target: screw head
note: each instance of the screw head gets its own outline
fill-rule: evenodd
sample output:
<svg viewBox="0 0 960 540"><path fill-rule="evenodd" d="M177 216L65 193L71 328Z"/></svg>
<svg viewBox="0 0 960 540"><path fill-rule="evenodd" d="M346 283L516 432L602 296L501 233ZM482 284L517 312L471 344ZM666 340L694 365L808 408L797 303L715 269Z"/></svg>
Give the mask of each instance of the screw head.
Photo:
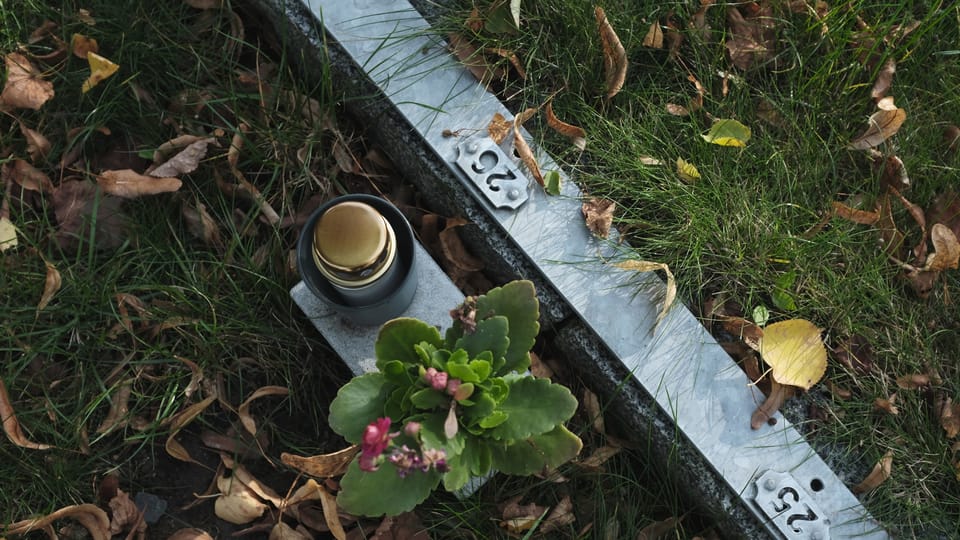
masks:
<svg viewBox="0 0 960 540"><path fill-rule="evenodd" d="M812 540L821 540L822 536L821 535L818 531L811 531L809 535L809 539Z"/></svg>
<svg viewBox="0 0 960 540"><path fill-rule="evenodd" d="M763 487L768 491L773 491L776 487L776 482L771 478L769 478L764 481Z"/></svg>
<svg viewBox="0 0 960 540"><path fill-rule="evenodd" d="M519 190L515 188L511 189L507 192L507 196L509 200L518 200L521 194Z"/></svg>
<svg viewBox="0 0 960 540"><path fill-rule="evenodd" d="M477 143L469 143L466 147L467 152L471 154L475 153L478 151L479 147Z"/></svg>

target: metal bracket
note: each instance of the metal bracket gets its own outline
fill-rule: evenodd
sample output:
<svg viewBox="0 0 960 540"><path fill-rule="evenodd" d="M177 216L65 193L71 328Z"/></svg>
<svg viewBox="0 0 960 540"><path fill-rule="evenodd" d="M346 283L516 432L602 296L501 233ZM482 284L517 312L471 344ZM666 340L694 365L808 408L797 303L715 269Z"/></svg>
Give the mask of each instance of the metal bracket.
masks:
<svg viewBox="0 0 960 540"><path fill-rule="evenodd" d="M498 145L489 136L475 136L461 142L458 146L459 153L456 162L459 167L487 199L497 208L518 209L528 198L529 180L514 164Z"/></svg>
<svg viewBox="0 0 960 540"><path fill-rule="evenodd" d="M829 520L810 495L791 474L767 470L755 480L756 494L752 501L786 539L830 540L830 525ZM823 484L816 479L812 482Z"/></svg>

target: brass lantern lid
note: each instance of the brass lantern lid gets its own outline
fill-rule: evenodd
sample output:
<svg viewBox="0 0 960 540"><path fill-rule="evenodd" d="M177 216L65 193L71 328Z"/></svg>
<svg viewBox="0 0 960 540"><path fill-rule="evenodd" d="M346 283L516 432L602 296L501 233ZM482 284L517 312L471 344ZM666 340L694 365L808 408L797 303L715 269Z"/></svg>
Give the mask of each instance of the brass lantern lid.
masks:
<svg viewBox="0 0 960 540"><path fill-rule="evenodd" d="M362 202L348 201L337 204L324 212L314 228L314 255L320 269L327 276L337 282L348 282L354 285L376 279L388 265L394 251L392 229L380 213L371 206Z"/></svg>

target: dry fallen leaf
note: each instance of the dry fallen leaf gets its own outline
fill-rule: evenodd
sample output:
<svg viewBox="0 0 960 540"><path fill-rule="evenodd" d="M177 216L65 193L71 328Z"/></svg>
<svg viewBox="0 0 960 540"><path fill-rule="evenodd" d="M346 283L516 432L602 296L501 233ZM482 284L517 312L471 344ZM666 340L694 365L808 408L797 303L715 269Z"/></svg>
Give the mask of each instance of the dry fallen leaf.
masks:
<svg viewBox="0 0 960 540"><path fill-rule="evenodd" d="M491 139L498 145L500 145L509 133L512 127L512 121L506 120L503 115L498 112L496 112L487 127L488 133Z"/></svg>
<svg viewBox="0 0 960 540"><path fill-rule="evenodd" d="M871 91L871 97L875 100L879 100L884 97L889 90L896 70L896 63L893 58L889 58L884 64L880 71Z"/></svg>
<svg viewBox="0 0 960 540"><path fill-rule="evenodd" d="M628 260L614 264L618 267L627 270L632 270L640 272L647 272L661 270L665 272L667 278L666 287L666 292L663 305L658 315L654 324L654 329L666 315L673 302L676 297L677 289L674 276L666 263L636 260Z"/></svg>
<svg viewBox="0 0 960 540"><path fill-rule="evenodd" d="M565 495L560 502L556 504L539 527L538 532L545 535L558 530L574 522L576 518L573 512L573 505L569 495Z"/></svg>
<svg viewBox="0 0 960 540"><path fill-rule="evenodd" d="M217 486L220 491L220 495L215 502L215 513L217 517L234 524L245 524L259 518L269 507L258 499L254 491L235 478L221 475L217 480Z"/></svg>
<svg viewBox="0 0 960 540"><path fill-rule="evenodd" d="M585 218L585 222L587 227L593 234L602 238L608 238L616 207L615 201L604 198L602 199L593 198L582 203L581 210Z"/></svg>
<svg viewBox="0 0 960 540"><path fill-rule="evenodd" d="M826 350L820 336L821 330L809 321L801 319L792 319L765 326L760 345L761 358L771 367L772 377L781 384L801 387L808 390L822 378L826 370L827 358Z"/></svg>
<svg viewBox="0 0 960 540"><path fill-rule="evenodd" d="M773 59L775 51L776 24L769 1L764 0L759 3L753 2L744 4L739 7L732 6L727 9L727 21L730 28L730 33L724 44L728 51L732 63L739 68L745 70L752 66Z"/></svg>
<svg viewBox="0 0 960 540"><path fill-rule="evenodd" d="M780 384L776 379L770 380L770 391L764 402L751 414L751 429L757 430L769 421L779 409L783 402L792 397L794 391L794 387L784 384Z"/></svg>
<svg viewBox="0 0 960 540"><path fill-rule="evenodd" d="M897 393L893 393L887 398L876 398L874 402L874 410L885 412L892 415L899 415L899 410L896 405Z"/></svg>
<svg viewBox="0 0 960 540"><path fill-rule="evenodd" d="M947 438L951 439L960 435L960 403L954 404L951 397L945 397L939 407L940 409L938 414L941 425L945 432Z"/></svg>
<svg viewBox="0 0 960 540"><path fill-rule="evenodd" d="M636 540L658 540L665 537L675 530L682 518L672 517L648 525L639 532Z"/></svg>
<svg viewBox="0 0 960 540"><path fill-rule="evenodd" d="M264 386L255 391L245 400L241 404L238 408L238 415L243 426L252 435L256 435L257 431L256 422L250 414L249 409L252 402L264 396L281 395L286 396L290 392L288 388L280 386Z"/></svg>
<svg viewBox="0 0 960 540"><path fill-rule="evenodd" d="M604 419L601 406L597 395L588 389L584 389L581 404L589 419L594 430L601 434L606 434Z"/></svg>
<svg viewBox="0 0 960 540"><path fill-rule="evenodd" d="M201 401L193 404L177 413L170 421L170 433L165 444L165 448L168 454L175 458L186 462L197 463L190 455L189 453L175 438L181 429L187 425L198 416L211 404L216 400L216 396L209 396Z"/></svg>
<svg viewBox="0 0 960 540"><path fill-rule="evenodd" d="M183 528L176 531L165 540L215 540L209 533L195 528Z"/></svg>
<svg viewBox="0 0 960 540"><path fill-rule="evenodd" d="M317 493L319 494L325 522L330 531L337 540L346 540L346 535L341 522L335 496L330 493L325 489L320 489Z"/></svg>
<svg viewBox="0 0 960 540"><path fill-rule="evenodd" d="M129 380L122 383L116 391L110 398L111 405L107 415L95 432L101 434L106 433L115 428L126 424L129 411L129 401L132 393L133 381Z"/></svg>
<svg viewBox="0 0 960 540"><path fill-rule="evenodd" d="M849 144L849 148L859 150L865 150L877 146L893 135L899 130L906 118L906 113L904 109L896 108L891 109L887 108L882 108L868 118L869 125L866 130ZM880 103L884 103L882 99Z"/></svg>
<svg viewBox="0 0 960 540"><path fill-rule="evenodd" d="M74 56L83 59L87 59L88 52L99 53L99 48L97 40L93 38L89 38L79 33L73 33L71 40L71 49Z"/></svg>
<svg viewBox="0 0 960 540"><path fill-rule="evenodd" d="M222 245L222 241L218 226L207 210L205 205L197 201L194 206L184 199L181 208L181 213L184 219L188 231L196 238L200 239L207 245L217 247Z"/></svg>
<svg viewBox="0 0 960 540"><path fill-rule="evenodd" d="M519 124L514 123L514 141L516 150L522 161L526 166L528 170L541 187L545 187L545 183L544 178L532 150L524 138L519 128Z"/></svg>
<svg viewBox="0 0 960 540"><path fill-rule="evenodd" d="M282 521L278 521L271 530L267 540L311 540L314 538L301 532ZM337 537L338 540L345 540L345 535L343 538Z"/></svg>
<svg viewBox="0 0 960 540"><path fill-rule="evenodd" d="M582 468L598 471L602 470L602 465L607 461L622 451L622 447L620 447L609 445L605 445L595 449L588 457L575 463Z"/></svg>
<svg viewBox="0 0 960 540"><path fill-rule="evenodd" d="M0 252L4 252L18 245L17 229L9 219L7 216L0 216Z"/></svg>
<svg viewBox="0 0 960 540"><path fill-rule="evenodd" d="M156 167L147 171L148 176L161 178L164 177L174 177L192 172L198 168L199 162L206 156L208 144L217 143L215 138L211 137L195 141L188 145L175 155Z"/></svg>
<svg viewBox="0 0 960 540"><path fill-rule="evenodd" d="M36 443L27 439L23 432L14 410L6 387L4 381L0 378L0 420L7 438L15 445L25 448L39 450L46 450L54 447L51 445Z"/></svg>
<svg viewBox="0 0 960 540"><path fill-rule="evenodd" d="M842 340L838 346L832 350L838 361L850 370L861 375L868 375L873 371L874 361L874 356L871 344L861 335L855 334Z"/></svg>
<svg viewBox="0 0 960 540"><path fill-rule="evenodd" d="M119 69L119 65L114 63L108 59L92 51L87 51L87 58L91 72L90 76L83 83L81 89L82 93L86 93L91 89L114 74Z"/></svg>
<svg viewBox="0 0 960 540"><path fill-rule="evenodd" d="M54 96L54 90L52 82L43 80L40 73L24 55L15 52L5 55L5 61L7 72L6 82L0 97L0 109L11 108L28 108L38 111L43 104Z"/></svg>
<svg viewBox="0 0 960 540"><path fill-rule="evenodd" d="M18 159L13 162L10 172L10 177L23 188L28 190L45 193L53 193L54 187L49 177L43 172L24 160Z"/></svg>
<svg viewBox="0 0 960 540"><path fill-rule="evenodd" d="M157 178L140 174L130 169L110 170L104 171L97 176L97 183L105 193L128 199L137 198L143 196L178 191L183 184L178 178Z"/></svg>
<svg viewBox="0 0 960 540"><path fill-rule="evenodd" d="M37 162L45 158L49 153L51 149L51 145L48 139L38 131L28 128L22 121L18 121L21 133L23 134L27 142L27 146L26 150L32 161Z"/></svg>
<svg viewBox="0 0 960 540"><path fill-rule="evenodd" d="M529 530L541 517L546 515L549 508L532 503L525 505L519 505L522 496L515 496L506 502L503 507L502 514L502 519L500 526L510 532L517 533Z"/></svg>
<svg viewBox="0 0 960 540"><path fill-rule="evenodd" d="M109 500L108 505L111 511L110 530L111 534L116 535L128 530L138 532L141 539L145 533L146 529L143 512L139 510L134 501L130 498L129 494L117 488L117 494Z"/></svg>
<svg viewBox="0 0 960 540"><path fill-rule="evenodd" d="M833 215L854 223L866 225L872 225L876 223L880 220L880 214L876 211L868 211L856 209L839 202L835 201L831 203L832 205L832 211Z"/></svg>
<svg viewBox="0 0 960 540"><path fill-rule="evenodd" d="M760 326L753 322L741 317L729 316L722 316L722 324L725 331L740 339L749 347L753 350L759 352L760 350L760 344L764 334L763 330Z"/></svg>
<svg viewBox="0 0 960 540"><path fill-rule="evenodd" d="M897 378L897 384L899 388L909 390L914 390L925 387L930 385L930 377L926 374L908 374Z"/></svg>
<svg viewBox="0 0 960 540"><path fill-rule="evenodd" d="M44 260L46 268L46 275L44 289L37 307L37 312L41 311L47 306L54 296L60 289L62 282L61 276L58 270L50 263Z"/></svg>
<svg viewBox="0 0 960 540"><path fill-rule="evenodd" d="M584 150L586 145L586 133L584 129L580 127L562 121L557 118L554 112L551 99L547 101L545 108L547 122L550 127L559 133L569 138L575 147L580 150Z"/></svg>
<svg viewBox="0 0 960 540"><path fill-rule="evenodd" d="M471 43L467 38L457 33L448 33L449 49L482 85L487 86L494 80L502 80L506 79L508 75L508 71L499 67L490 65L476 46Z"/></svg>
<svg viewBox="0 0 960 540"><path fill-rule="evenodd" d="M464 272L474 272L482 270L485 265L483 261L471 254L463 244L459 235L459 228L470 223L470 222L462 218L447 218L444 229L438 233L438 237L441 250L445 260Z"/></svg>
<svg viewBox="0 0 960 540"><path fill-rule="evenodd" d="M643 39L642 44L644 47L662 49L664 44L664 35L661 27L658 21L654 21L650 26L647 33Z"/></svg>
<svg viewBox="0 0 960 540"><path fill-rule="evenodd" d="M4 527L3 531L5 535L23 535L35 531L48 529L52 531L52 525L55 521L65 518L71 518L79 522L89 532L91 540L111 540L109 519L106 512L93 504L79 504L65 507L40 518L32 518L9 524ZM55 534L50 538L58 538Z"/></svg>
<svg viewBox="0 0 960 540"><path fill-rule="evenodd" d="M606 88L606 97L611 98L621 91L625 80L628 62L625 50L612 26L609 22L603 9L599 6L594 9L603 50Z"/></svg>
<svg viewBox="0 0 960 540"><path fill-rule="evenodd" d="M860 494L869 492L875 489L891 476L893 457L892 451L888 450L886 454L878 461L873 469L864 480L850 489L855 494Z"/></svg>
<svg viewBox="0 0 960 540"><path fill-rule="evenodd" d="M960 261L960 244L954 232L944 224L940 223L935 223L930 230L930 239L935 251L929 255L922 270L925 271L941 271L946 269L957 268Z"/></svg>

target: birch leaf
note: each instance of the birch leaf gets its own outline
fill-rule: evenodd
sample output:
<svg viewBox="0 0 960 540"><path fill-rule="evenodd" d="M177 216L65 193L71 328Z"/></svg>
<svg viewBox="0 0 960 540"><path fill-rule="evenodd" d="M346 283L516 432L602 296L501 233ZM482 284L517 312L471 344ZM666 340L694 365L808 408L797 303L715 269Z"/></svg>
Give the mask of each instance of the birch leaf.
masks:
<svg viewBox="0 0 960 540"><path fill-rule="evenodd" d="M710 143L723 146L745 147L747 142L751 136L751 129L747 126L733 119L721 119L714 122L707 134L701 135L703 139Z"/></svg>
<svg viewBox="0 0 960 540"><path fill-rule="evenodd" d="M663 305L655 321L654 328L665 317L676 297L677 289L674 276L669 268L668 264L650 261L629 260L614 264L618 267L627 270L632 270L640 272L648 272L658 270L664 271L667 277L666 292Z"/></svg>
<svg viewBox="0 0 960 540"><path fill-rule="evenodd" d="M696 166L686 161L681 158L677 158L676 165L678 174L681 178L689 183L695 182L701 178L701 176Z"/></svg>
<svg viewBox="0 0 960 540"><path fill-rule="evenodd" d="M586 133L584 129L578 126L572 125L557 118L552 107L552 99L546 103L546 117L549 128L550 127L559 133L569 138L575 147L580 150L584 150L586 145Z"/></svg>
<svg viewBox="0 0 960 540"><path fill-rule="evenodd" d="M9 53L5 57L7 72L6 82L0 97L0 109L8 107L15 108L28 108L38 111L43 104L54 96L53 84L49 81L42 80L40 73L26 57L19 53Z"/></svg>
<svg viewBox="0 0 960 540"><path fill-rule="evenodd" d="M603 8L598 6L594 10L603 49L606 87L606 97L611 98L619 92L624 84L627 68L627 59L626 52L617 35L607 18Z"/></svg>
<svg viewBox="0 0 960 540"><path fill-rule="evenodd" d="M888 450L886 454L878 461L869 475L862 481L850 489L855 494L859 494L866 493L875 489L882 483L890 477L892 472L892 464L893 458L892 451Z"/></svg>
<svg viewBox="0 0 960 540"><path fill-rule="evenodd" d="M764 328L760 344L761 357L770 366L773 378L781 384L795 386L808 389L818 382L824 375L827 363L827 353L820 336L820 329L810 322L802 319L792 319L772 324Z"/></svg>
<svg viewBox="0 0 960 540"><path fill-rule="evenodd" d="M659 23L659 21L656 21L651 24L647 33L643 40L642 46L651 48L662 49L664 42L664 35Z"/></svg>
<svg viewBox="0 0 960 540"><path fill-rule="evenodd" d="M82 93L85 93L101 82L114 74L119 69L119 65L114 63L108 59L92 51L87 51L87 58L91 72L90 76L85 80L81 87Z"/></svg>
<svg viewBox="0 0 960 540"><path fill-rule="evenodd" d="M288 466L314 477L327 478L344 474L349 464L360 451L360 445L353 445L342 450L332 453L305 457L287 453L281 453L281 462Z"/></svg>

